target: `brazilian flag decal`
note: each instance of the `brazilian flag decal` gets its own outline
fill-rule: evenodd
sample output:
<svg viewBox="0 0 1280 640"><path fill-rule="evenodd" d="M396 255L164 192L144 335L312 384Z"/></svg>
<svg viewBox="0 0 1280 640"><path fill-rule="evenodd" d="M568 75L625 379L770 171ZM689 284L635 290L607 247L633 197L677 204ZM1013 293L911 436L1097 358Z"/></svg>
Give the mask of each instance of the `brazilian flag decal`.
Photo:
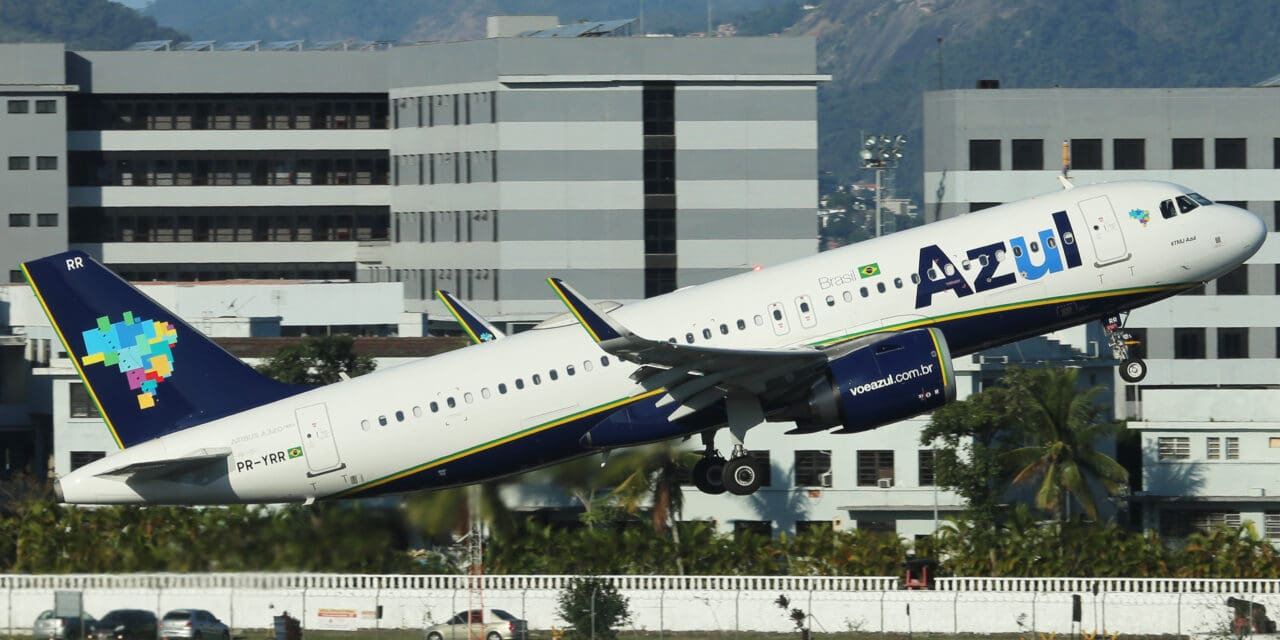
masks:
<svg viewBox="0 0 1280 640"><path fill-rule="evenodd" d="M293 447L288 450L288 455L289 459L292 459L300 457L303 455L303 451L301 447Z"/></svg>
<svg viewBox="0 0 1280 640"><path fill-rule="evenodd" d="M863 278L868 278L880 275L881 272L878 263L872 263L859 267L858 271Z"/></svg>

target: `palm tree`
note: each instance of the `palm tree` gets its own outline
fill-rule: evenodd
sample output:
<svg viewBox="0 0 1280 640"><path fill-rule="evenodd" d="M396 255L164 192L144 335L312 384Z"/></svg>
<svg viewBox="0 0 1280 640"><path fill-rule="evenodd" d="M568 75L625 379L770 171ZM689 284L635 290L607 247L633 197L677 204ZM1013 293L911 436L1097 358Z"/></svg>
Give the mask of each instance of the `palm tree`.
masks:
<svg viewBox="0 0 1280 640"><path fill-rule="evenodd" d="M1060 521L1069 516L1069 502L1073 497L1091 519L1097 520L1097 505L1089 483L1091 477L1112 496L1127 484L1128 472L1111 457L1096 450L1095 445L1103 438L1116 432L1117 423L1103 420L1102 408L1095 400L1102 388L1080 389L1077 385L1078 369L1043 369L1010 372L1005 381L1018 399L1020 411L1015 412L1017 433L1025 438L1025 445L1008 453L1008 461L1015 471L1014 484L1039 483L1035 495L1036 506L1054 513Z"/></svg>

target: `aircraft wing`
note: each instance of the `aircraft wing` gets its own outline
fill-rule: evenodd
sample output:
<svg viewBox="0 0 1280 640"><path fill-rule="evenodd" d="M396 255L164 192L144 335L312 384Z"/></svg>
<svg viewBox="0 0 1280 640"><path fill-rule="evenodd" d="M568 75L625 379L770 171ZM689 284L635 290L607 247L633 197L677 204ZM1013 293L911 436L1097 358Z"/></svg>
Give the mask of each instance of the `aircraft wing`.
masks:
<svg viewBox="0 0 1280 640"><path fill-rule="evenodd" d="M668 394L659 401L659 406L677 401L682 406L668 419L673 420L713 405L731 391L744 391L762 398L778 391L782 385L791 390L802 384L807 388L809 382L824 370L830 357L829 352L808 347L784 349L734 349L679 344L640 337L605 314L560 279L549 278L548 282L569 310L604 351L619 358L643 366L631 376L646 389L666 388Z"/></svg>
<svg viewBox="0 0 1280 640"><path fill-rule="evenodd" d="M443 290L436 290L436 295L472 340L476 343L492 341L505 337L503 333L493 325L467 307L448 292Z"/></svg>
<svg viewBox="0 0 1280 640"><path fill-rule="evenodd" d="M143 461L109 469L94 475L99 477L154 480L189 473L208 465L224 460L230 456L231 451L228 447L220 449L200 449L180 457Z"/></svg>

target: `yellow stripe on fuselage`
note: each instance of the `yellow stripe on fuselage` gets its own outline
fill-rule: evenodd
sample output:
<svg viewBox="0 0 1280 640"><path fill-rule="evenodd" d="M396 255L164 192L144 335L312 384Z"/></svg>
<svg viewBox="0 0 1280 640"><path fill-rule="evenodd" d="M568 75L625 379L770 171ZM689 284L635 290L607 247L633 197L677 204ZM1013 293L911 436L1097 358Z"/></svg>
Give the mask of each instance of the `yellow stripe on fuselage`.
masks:
<svg viewBox="0 0 1280 640"><path fill-rule="evenodd" d="M38 286L28 271L25 264L19 265L27 281L55 331L89 394L98 408L100 414L108 428L114 441L121 450L125 448L108 414L103 407L93 387L89 382L74 351L70 346L58 324L39 290Z"/></svg>

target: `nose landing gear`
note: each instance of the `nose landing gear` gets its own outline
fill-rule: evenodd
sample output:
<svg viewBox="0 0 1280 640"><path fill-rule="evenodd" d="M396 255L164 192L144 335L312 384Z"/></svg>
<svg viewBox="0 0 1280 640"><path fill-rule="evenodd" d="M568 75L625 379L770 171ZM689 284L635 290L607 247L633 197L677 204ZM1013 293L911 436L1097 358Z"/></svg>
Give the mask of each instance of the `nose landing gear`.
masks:
<svg viewBox="0 0 1280 640"><path fill-rule="evenodd" d="M1129 347L1141 344L1130 333L1124 330L1124 325L1127 321L1128 311L1120 314L1109 316L1103 320L1103 329L1113 353L1114 359L1122 361L1118 372L1124 381L1130 383L1138 383L1144 379L1148 370L1147 365L1143 359L1130 357Z"/></svg>

